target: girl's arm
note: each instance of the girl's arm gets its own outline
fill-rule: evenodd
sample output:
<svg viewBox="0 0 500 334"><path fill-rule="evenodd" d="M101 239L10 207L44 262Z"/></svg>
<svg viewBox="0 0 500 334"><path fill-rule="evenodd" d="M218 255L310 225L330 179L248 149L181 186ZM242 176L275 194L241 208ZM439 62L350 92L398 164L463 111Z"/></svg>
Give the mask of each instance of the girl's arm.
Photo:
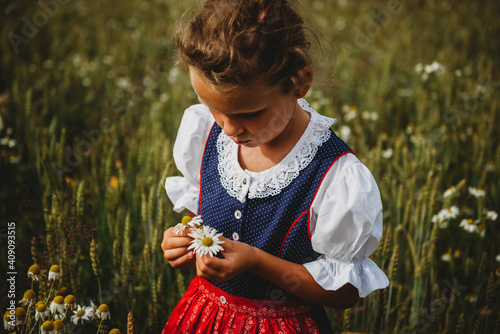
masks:
<svg viewBox="0 0 500 334"><path fill-rule="evenodd" d="M351 307L358 301L359 297L358 291L355 287L348 283L337 290L331 291L323 289L314 279L303 265L287 261L244 243L232 241L226 238L222 238L225 242L221 245L225 248L222 253L223 259L207 256L196 256L196 264L197 272L200 277L218 282L225 282L245 271L248 271L260 276L287 291L305 300L330 307L343 309Z"/></svg>

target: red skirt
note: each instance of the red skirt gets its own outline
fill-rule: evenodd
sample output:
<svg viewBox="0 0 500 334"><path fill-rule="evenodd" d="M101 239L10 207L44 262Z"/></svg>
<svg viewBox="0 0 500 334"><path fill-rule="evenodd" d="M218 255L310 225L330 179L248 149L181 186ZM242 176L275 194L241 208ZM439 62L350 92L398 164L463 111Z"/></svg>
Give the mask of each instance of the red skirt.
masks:
<svg viewBox="0 0 500 334"><path fill-rule="evenodd" d="M173 311L163 330L162 334L188 333L218 334L263 333L319 333L319 328L311 313L311 306L303 301L279 301L259 300L243 298L228 294L197 275L192 281L187 291Z"/></svg>

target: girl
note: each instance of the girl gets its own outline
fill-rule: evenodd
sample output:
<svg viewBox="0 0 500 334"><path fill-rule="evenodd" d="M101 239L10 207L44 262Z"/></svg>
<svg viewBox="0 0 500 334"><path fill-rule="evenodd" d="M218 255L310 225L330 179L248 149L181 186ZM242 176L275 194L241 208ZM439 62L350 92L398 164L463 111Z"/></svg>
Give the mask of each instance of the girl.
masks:
<svg viewBox="0 0 500 334"><path fill-rule="evenodd" d="M175 268L196 268L197 274L166 324L163 333L331 333L332 329L322 305L337 308L348 308L374 290L386 287L389 282L384 273L368 257L377 248L382 232L382 207L378 188L370 172L356 157L347 145L329 129L335 120L319 115L302 99L309 90L313 76L310 66L309 44L304 35L303 22L285 0L208 0L201 11L186 29L179 29L175 36L180 61L185 65L200 103L185 110L174 147L175 162L184 177L171 177L166 180L166 191L177 213L187 209L190 216L201 215L204 224L223 232L223 252L217 257L195 255L188 248L192 239L186 230L177 236L172 228L165 231L162 246L165 258Z"/></svg>

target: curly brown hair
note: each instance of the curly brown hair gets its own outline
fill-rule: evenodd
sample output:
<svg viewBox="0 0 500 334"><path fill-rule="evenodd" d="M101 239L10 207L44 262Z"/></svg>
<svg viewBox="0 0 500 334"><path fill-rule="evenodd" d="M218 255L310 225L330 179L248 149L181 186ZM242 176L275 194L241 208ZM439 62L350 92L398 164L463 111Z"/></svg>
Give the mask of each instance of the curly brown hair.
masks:
<svg viewBox="0 0 500 334"><path fill-rule="evenodd" d="M178 59L189 70L190 66L200 71L204 76L217 90L228 91L244 87L256 82L261 82L271 88L280 86L284 94L305 84L307 79L300 70L310 65L311 59L309 50L310 44L306 38L304 30L304 21L290 6L287 0L207 0L200 13L185 27L178 21L174 36L178 52Z"/></svg>

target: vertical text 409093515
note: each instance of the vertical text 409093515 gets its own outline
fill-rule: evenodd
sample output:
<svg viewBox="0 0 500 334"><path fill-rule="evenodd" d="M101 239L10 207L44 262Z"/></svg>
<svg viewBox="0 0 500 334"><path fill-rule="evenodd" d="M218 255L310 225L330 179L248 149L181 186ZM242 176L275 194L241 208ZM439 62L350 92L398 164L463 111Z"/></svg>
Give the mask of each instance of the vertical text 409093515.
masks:
<svg viewBox="0 0 500 334"><path fill-rule="evenodd" d="M7 240L8 238L7 247L8 247L7 258L8 267L7 274L8 295L9 303L7 309L9 312L9 324L11 321L14 326L15 321L16 295L16 276L17 274L15 265L16 261L16 239L15 222L9 222L8 225Z"/></svg>

